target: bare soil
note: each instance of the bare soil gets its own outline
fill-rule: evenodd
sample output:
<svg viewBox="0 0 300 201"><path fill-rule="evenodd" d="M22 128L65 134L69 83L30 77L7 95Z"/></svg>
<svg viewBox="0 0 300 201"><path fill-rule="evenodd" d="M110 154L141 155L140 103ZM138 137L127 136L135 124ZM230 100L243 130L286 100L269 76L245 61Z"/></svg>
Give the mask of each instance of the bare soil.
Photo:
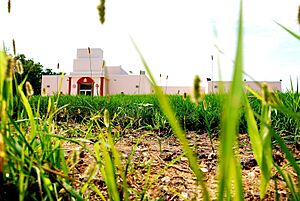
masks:
<svg viewBox="0 0 300 201"><path fill-rule="evenodd" d="M150 182L154 178L173 160L182 154L180 143L174 136L168 137L160 137L159 134L149 134L141 140L134 155L127 177L128 186L131 190L130 196L130 200L134 200L137 196L137 192L142 192L144 188L149 169L149 178ZM146 195L149 200L202 200L202 196L200 187L196 185L195 177L188 164L187 158L183 156L158 177L147 191ZM212 199L216 199L217 195L217 162L218 160L216 152L219 142L217 139L213 139L214 152L209 138L207 134L198 134L190 131L187 135L191 146L198 157L200 166L205 175L206 184ZM254 158L248 136L242 133L239 138L239 146L245 200L260 200L259 185L260 187L260 170ZM276 192L275 179L277 183L277 194L281 200L288 200L289 193L285 183L281 177L274 171L266 196L263 200L275 200ZM144 132L135 132L131 133L125 133L116 145L124 162L127 160L131 153L133 147L136 143L138 139ZM77 164L75 174L77 179L84 183L85 180L84 175L93 159L87 152L80 153L80 160ZM273 152L274 161L280 166L290 173L291 177L297 181L297 176L287 164L285 157L275 145ZM100 174L98 174L92 181L101 191L105 197L108 197L107 188ZM292 144L290 147L296 158L300 159L300 152ZM72 144L67 143L65 146L69 154L77 148ZM100 198L92 192L90 200L99 200ZM80 186L79 182L74 182L73 186ZM88 147L92 150L93 145L89 143Z"/></svg>

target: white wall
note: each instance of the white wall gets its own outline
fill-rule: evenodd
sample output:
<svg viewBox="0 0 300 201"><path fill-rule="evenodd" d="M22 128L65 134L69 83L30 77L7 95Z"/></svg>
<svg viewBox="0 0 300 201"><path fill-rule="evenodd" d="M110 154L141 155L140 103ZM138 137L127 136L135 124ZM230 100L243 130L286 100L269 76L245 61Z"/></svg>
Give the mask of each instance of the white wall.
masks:
<svg viewBox="0 0 300 201"><path fill-rule="evenodd" d="M100 48L90 48L90 53L89 55L88 48L78 48L77 51L77 58L90 58L88 57L94 58L103 59L103 50Z"/></svg>
<svg viewBox="0 0 300 201"><path fill-rule="evenodd" d="M281 91L281 83L280 81L276 81L270 82L272 81L266 81L265 83L266 83L269 89L273 91ZM249 81L245 82L245 85L249 86L249 87L258 92L262 92L261 91L260 85L259 87L256 82L252 81ZM260 84L264 83L264 82L259 82Z"/></svg>
<svg viewBox="0 0 300 201"><path fill-rule="evenodd" d="M128 73L120 66L107 66L106 69L106 73L109 75L107 76L116 75L128 75Z"/></svg>
<svg viewBox="0 0 300 201"><path fill-rule="evenodd" d="M77 55L76 59L73 60L73 72L89 72L89 74L92 70L92 74L94 72L99 72L102 70L103 62L103 51L99 48L92 48L90 49L90 53L89 55L88 48L80 48L82 49L77 49Z"/></svg>
<svg viewBox="0 0 300 201"><path fill-rule="evenodd" d="M44 87L46 91L46 95L48 95L48 96L56 94L59 89L61 83L61 87L60 91L64 94L68 94L68 84L69 84L68 80L68 76L54 75L43 75L42 78L42 84L41 89L42 87L42 92L43 94L43 89ZM33 88L37 87L39 86L33 86Z"/></svg>
<svg viewBox="0 0 300 201"><path fill-rule="evenodd" d="M83 58L81 59L74 59L73 62L73 72L85 72L90 73L92 68L92 72L101 72L103 64L103 60L101 59L95 58L91 59L91 64L89 58Z"/></svg>
<svg viewBox="0 0 300 201"><path fill-rule="evenodd" d="M252 81L245 81L244 84L248 86L254 90L258 92L261 92L261 88L260 87L257 83L261 84L265 83L267 84L269 89L275 91L281 91L281 82L279 81L260 81L256 82ZM220 90L221 84L224 88L224 91L229 91L231 83L231 81L226 81L222 82L218 81L212 81L208 82L208 93L218 93Z"/></svg>
<svg viewBox="0 0 300 201"><path fill-rule="evenodd" d="M111 95L124 93L125 94L148 94L152 93L152 86L147 76L145 75L112 75L108 77L109 81L109 85L108 83L109 92Z"/></svg>
<svg viewBox="0 0 300 201"><path fill-rule="evenodd" d="M175 95L179 94L177 95L183 95L185 92L187 95L191 95L193 92L193 87L189 86L161 86L162 90L167 94ZM201 92L204 93L205 91L205 90L202 86L201 88Z"/></svg>

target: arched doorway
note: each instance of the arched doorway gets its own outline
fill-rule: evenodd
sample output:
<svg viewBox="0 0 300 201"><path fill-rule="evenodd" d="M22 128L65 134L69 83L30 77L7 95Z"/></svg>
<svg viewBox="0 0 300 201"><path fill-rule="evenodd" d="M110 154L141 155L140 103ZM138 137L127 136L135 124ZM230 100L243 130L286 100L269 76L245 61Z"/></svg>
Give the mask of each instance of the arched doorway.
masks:
<svg viewBox="0 0 300 201"><path fill-rule="evenodd" d="M81 77L77 82L78 87L76 88L78 89L77 94L80 95L88 95L92 96L93 95L94 81L94 80L89 77Z"/></svg>

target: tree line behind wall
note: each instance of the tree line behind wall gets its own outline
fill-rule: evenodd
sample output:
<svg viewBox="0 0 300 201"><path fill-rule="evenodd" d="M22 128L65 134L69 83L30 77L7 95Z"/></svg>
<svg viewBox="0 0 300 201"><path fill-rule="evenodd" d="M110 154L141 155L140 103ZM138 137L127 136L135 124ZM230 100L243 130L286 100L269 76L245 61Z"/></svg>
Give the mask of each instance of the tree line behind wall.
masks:
<svg viewBox="0 0 300 201"><path fill-rule="evenodd" d="M51 69L48 68L44 69L43 65L38 62L36 62L32 59L27 59L25 55L24 54L20 54L16 56L16 60L18 60L22 63L24 72L22 75L18 74L16 74L16 78L18 83L22 82L27 75L27 79L26 80L30 82L33 87L34 85L34 95L40 95L41 93L41 89L42 75L57 75L62 73L64 72L55 72Z"/></svg>

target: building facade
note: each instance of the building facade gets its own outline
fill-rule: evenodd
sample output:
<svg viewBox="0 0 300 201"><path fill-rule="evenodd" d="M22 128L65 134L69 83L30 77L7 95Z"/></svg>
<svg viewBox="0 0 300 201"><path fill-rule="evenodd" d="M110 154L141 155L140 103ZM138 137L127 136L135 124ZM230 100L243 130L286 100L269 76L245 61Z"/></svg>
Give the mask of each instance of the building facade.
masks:
<svg viewBox="0 0 300 201"><path fill-rule="evenodd" d="M174 95L182 95L186 94L187 95L191 95L193 92L193 87L191 86L161 86L162 89L165 94ZM203 87L201 87L200 91L201 93L205 93L205 88Z"/></svg>
<svg viewBox="0 0 300 201"><path fill-rule="evenodd" d="M266 83L269 89L273 91L281 91L281 81L244 81L244 85L245 85L251 88L255 91L260 93L261 91L261 85L264 83ZM232 82L230 81L214 81L208 80L208 87L207 89L208 93L219 93L222 89L224 92L228 92L230 88Z"/></svg>
<svg viewBox="0 0 300 201"><path fill-rule="evenodd" d="M103 51L99 48L87 48L83 49L77 49L77 55L73 62L73 70L70 74L65 76L59 75L42 75L42 89L45 93L45 95L53 95L58 93L72 95L84 95L103 96L107 94L147 94L152 93L152 86L150 81L143 70L139 75L130 75L120 66L106 66L103 57Z"/></svg>

